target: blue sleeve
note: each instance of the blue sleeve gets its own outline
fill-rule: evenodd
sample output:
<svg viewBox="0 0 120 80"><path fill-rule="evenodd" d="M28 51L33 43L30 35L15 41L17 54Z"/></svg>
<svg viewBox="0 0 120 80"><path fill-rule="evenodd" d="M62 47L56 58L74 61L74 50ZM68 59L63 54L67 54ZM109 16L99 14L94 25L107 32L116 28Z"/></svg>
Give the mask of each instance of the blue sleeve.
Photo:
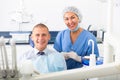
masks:
<svg viewBox="0 0 120 80"><path fill-rule="evenodd" d="M59 32L57 36L56 35L56 39L54 43L54 49L55 49L60 52L62 51L62 40L61 42L62 38L62 32Z"/></svg>

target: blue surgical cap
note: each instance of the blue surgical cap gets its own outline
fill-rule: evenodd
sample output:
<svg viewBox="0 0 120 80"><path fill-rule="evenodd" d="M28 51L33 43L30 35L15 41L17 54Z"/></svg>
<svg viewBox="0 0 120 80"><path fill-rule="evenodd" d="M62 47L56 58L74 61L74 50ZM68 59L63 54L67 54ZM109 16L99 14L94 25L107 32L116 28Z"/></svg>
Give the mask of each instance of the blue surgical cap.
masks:
<svg viewBox="0 0 120 80"><path fill-rule="evenodd" d="M82 19L82 15L79 10L75 7L73 6L69 6L71 7L66 7L63 11L63 17L66 12L71 12L75 13L78 17L81 23Z"/></svg>

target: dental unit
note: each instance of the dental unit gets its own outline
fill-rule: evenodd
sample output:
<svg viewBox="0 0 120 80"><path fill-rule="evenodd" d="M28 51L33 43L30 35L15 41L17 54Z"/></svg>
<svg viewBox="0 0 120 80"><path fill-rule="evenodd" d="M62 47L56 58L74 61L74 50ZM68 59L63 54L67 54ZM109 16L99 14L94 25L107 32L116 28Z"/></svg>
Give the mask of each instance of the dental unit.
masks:
<svg viewBox="0 0 120 80"><path fill-rule="evenodd" d="M8 60L8 56L7 56L8 55L6 51L6 48L5 48L5 41L4 41L4 38L2 37L0 38L0 54L1 54L1 59L2 59L2 65L0 65L0 74L1 74L0 79L4 80L9 79L9 80L19 80L20 79L20 80L25 80L25 79L29 80L29 79L32 79L32 80L63 80L64 79L65 80L69 79L69 80L75 79L75 80L79 80L79 79L88 79L88 78L94 78L94 77L98 77L98 78L102 76L117 75L120 74L120 62L119 62L120 61L120 55L119 55L120 43L113 44L113 41L115 41L118 40L118 38L114 36L114 37L106 36L106 38L105 39L109 40L107 42L105 41L105 44L109 47L113 46L114 51L113 51L114 55L111 54L108 54L111 51L111 48L110 49L105 48L105 52L106 52L104 56L104 61L105 63L101 65L94 65L94 66L93 65L92 66L84 67L83 68L73 69L73 70L65 70L66 71L54 72L54 73L48 73L48 74L38 74L33 76L29 76L29 79L25 77L28 77L29 73L32 74L33 71L32 70L29 71L25 69L27 68L27 65L30 65L32 67L32 66L29 61L25 62L25 63L22 68L23 68L24 72L21 72L18 70L18 67L17 67L17 62L16 62L16 46L15 46L15 41L11 39L11 41L10 40L11 52L12 52L12 57L11 58L12 58L12 63L10 68L10 65L8 64L9 60ZM109 56L109 55L112 55L112 57L115 56L115 60L111 62L111 61L109 61L109 58L105 58L107 54ZM94 42L92 42L92 40L89 40L88 44L92 43L92 46L94 46ZM19 76L20 74L23 74L24 75L24 77ZM94 50L93 50L91 55L94 54ZM109 61L109 62L105 62L105 61ZM92 49L94 49L94 47ZM23 67L25 67L24 69ZM25 74L28 74L28 75ZM83 75L86 74L86 75ZM83 74L83 73L85 73ZM95 56L94 56L95 57ZM93 59L94 60L94 59ZM27 64L26 63L27 63ZM26 64L26 65L25 64ZM31 68L32 69L32 68Z"/></svg>
<svg viewBox="0 0 120 80"><path fill-rule="evenodd" d="M9 62L8 55L6 49L4 37L0 37L0 53L2 61L1 59L0 71L0 75L1 73L0 79L6 79L11 78L11 79L15 78L15 80L17 80L16 77L18 77L17 63L16 60L16 53L15 42L13 41L10 43L11 47L12 55L11 60L12 58L11 65L9 65L10 61Z"/></svg>

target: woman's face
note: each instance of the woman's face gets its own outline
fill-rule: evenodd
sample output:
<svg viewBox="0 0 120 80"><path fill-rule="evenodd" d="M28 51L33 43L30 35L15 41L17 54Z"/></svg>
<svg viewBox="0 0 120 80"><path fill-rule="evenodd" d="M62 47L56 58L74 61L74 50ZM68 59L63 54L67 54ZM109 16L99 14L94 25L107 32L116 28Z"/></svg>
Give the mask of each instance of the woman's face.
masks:
<svg viewBox="0 0 120 80"><path fill-rule="evenodd" d="M74 30L77 26L79 22L79 18L78 17L75 13L71 12L66 12L64 15L64 21L67 26L70 30Z"/></svg>

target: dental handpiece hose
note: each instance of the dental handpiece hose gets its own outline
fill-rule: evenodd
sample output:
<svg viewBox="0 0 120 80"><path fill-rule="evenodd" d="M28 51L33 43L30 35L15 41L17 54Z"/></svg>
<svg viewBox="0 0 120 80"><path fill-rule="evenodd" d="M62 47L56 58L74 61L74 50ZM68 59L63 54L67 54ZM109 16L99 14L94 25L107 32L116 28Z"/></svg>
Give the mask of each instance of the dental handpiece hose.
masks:
<svg viewBox="0 0 120 80"><path fill-rule="evenodd" d="M12 39L10 41L11 48L12 60L12 69L11 69L13 73L15 69L16 72L17 71L17 67L16 56L16 46L15 41L16 40Z"/></svg>
<svg viewBox="0 0 120 80"><path fill-rule="evenodd" d="M0 42L1 50L2 62L2 71L1 69L2 73L2 77L5 78L7 77L9 69L8 62L7 54L6 50L4 37L2 37L4 36L0 37Z"/></svg>
<svg viewBox="0 0 120 80"><path fill-rule="evenodd" d="M0 38L0 51L2 63L2 65L0 65L0 69L1 67L4 71L5 70L5 66L4 59L3 51L2 46L3 48L3 42L1 36Z"/></svg>

